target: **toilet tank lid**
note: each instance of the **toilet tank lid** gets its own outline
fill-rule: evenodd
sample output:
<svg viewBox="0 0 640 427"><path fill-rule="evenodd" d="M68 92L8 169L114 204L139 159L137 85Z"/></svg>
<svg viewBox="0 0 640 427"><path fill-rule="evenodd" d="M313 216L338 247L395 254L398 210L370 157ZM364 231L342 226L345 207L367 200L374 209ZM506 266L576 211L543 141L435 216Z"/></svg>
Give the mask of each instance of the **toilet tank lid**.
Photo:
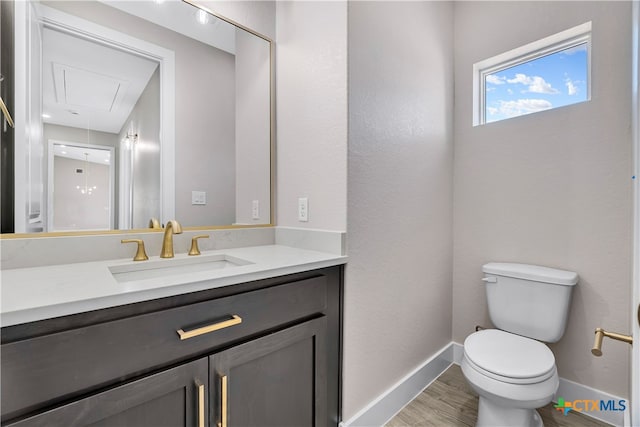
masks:
<svg viewBox="0 0 640 427"><path fill-rule="evenodd" d="M492 262L484 265L482 269L484 273L502 276L522 279L540 282L556 284L568 286L573 286L577 284L578 280L578 274L574 272L535 265L512 263L504 263Z"/></svg>

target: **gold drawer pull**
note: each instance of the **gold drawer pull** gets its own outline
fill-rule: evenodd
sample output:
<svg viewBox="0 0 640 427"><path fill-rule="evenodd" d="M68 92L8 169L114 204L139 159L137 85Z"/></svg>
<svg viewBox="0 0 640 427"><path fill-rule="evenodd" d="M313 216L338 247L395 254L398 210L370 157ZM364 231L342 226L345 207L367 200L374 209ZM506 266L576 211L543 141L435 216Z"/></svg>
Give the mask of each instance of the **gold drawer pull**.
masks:
<svg viewBox="0 0 640 427"><path fill-rule="evenodd" d="M228 376L224 375L220 377L221 383L221 409L220 422L218 423L218 427L227 427L228 411L227 413L228 402L228 398L227 394L228 388L227 377Z"/></svg>
<svg viewBox="0 0 640 427"><path fill-rule="evenodd" d="M196 384L198 388L198 427L205 427L205 385L196 380Z"/></svg>
<svg viewBox="0 0 640 427"><path fill-rule="evenodd" d="M237 315L232 315L232 319L227 320L192 330L188 331L185 331L182 329L177 330L178 335L180 336L180 340L184 340L204 334L212 332L229 327L242 323L242 318Z"/></svg>

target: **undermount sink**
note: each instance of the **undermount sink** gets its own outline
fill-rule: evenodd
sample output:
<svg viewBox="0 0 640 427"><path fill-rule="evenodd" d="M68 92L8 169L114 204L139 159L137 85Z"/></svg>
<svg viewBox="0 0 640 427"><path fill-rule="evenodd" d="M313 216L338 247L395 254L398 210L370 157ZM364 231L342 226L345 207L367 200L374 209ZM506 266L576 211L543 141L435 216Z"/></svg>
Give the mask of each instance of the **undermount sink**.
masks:
<svg viewBox="0 0 640 427"><path fill-rule="evenodd" d="M110 272L118 283L170 276L187 274L206 271L232 268L245 265L252 264L251 262L224 254L218 254L184 258L162 259L131 264L114 266L109 267Z"/></svg>

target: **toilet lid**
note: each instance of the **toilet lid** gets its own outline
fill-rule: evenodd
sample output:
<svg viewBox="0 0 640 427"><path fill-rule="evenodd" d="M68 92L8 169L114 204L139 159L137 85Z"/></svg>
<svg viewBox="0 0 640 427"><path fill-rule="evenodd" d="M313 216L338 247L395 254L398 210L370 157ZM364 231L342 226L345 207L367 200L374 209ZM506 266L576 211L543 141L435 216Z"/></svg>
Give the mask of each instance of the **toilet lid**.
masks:
<svg viewBox="0 0 640 427"><path fill-rule="evenodd" d="M468 359L480 368L494 374L504 377L522 379L539 377L544 376L555 368L555 358L550 349L544 344L535 340L495 329L487 329L472 334L464 341L464 352Z"/></svg>

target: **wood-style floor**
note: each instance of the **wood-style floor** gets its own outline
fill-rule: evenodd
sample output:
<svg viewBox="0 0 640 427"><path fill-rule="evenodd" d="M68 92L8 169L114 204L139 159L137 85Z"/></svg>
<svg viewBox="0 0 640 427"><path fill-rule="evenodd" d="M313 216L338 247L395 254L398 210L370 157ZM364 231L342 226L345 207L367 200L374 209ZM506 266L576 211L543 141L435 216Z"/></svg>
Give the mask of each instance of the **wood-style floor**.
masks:
<svg viewBox="0 0 640 427"><path fill-rule="evenodd" d="M436 380L390 421L385 425L389 427L456 426L474 426L477 414L478 398L467 383L458 365L453 365ZM538 410L546 427L583 427L608 426L608 424L600 422L585 415L570 411L566 417L561 412L554 409L552 403Z"/></svg>

